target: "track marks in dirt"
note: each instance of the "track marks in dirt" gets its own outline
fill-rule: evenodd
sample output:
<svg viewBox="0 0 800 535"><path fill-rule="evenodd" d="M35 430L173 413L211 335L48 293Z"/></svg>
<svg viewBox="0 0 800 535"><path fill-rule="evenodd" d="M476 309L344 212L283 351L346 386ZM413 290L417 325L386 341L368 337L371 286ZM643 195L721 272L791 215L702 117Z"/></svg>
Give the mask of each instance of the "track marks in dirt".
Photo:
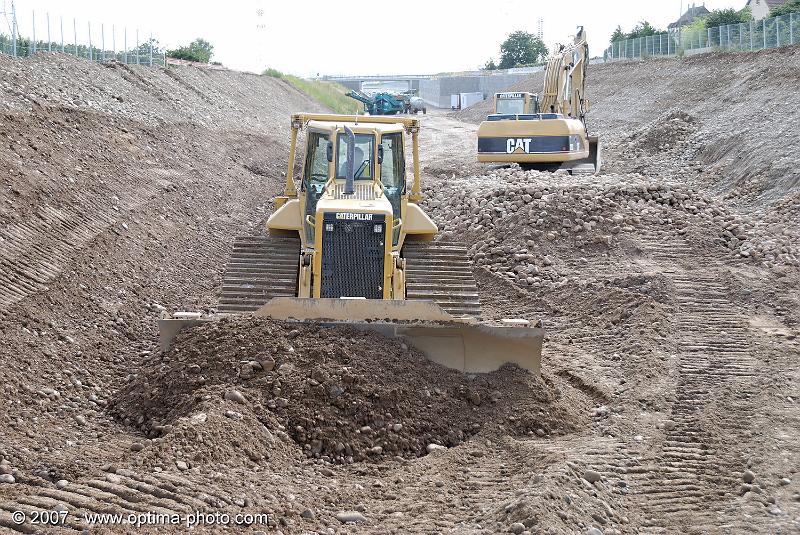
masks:
<svg viewBox="0 0 800 535"><path fill-rule="evenodd" d="M36 211L24 220L10 224L0 230L0 295L0 310L5 309L29 295L45 289L71 263L74 252L87 246L96 236L112 227L125 212L145 204L160 191L161 173L154 171L142 172L128 178L131 184L137 184L125 198L104 198L94 195L79 195L74 202L62 204L58 207L49 204L38 207Z"/></svg>

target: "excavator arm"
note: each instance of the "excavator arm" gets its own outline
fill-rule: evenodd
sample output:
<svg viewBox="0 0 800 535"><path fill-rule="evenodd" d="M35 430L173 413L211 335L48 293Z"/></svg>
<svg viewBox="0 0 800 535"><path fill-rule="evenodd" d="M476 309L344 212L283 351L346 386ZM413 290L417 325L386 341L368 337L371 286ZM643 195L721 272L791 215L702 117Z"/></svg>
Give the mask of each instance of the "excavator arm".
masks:
<svg viewBox="0 0 800 535"><path fill-rule="evenodd" d="M566 116L579 119L585 122L585 113L588 109L588 102L585 96L585 88L586 72L588 61L588 45L584 28L580 26L572 44L566 45L560 45L557 51L548 58L540 107L543 112L560 113Z"/></svg>

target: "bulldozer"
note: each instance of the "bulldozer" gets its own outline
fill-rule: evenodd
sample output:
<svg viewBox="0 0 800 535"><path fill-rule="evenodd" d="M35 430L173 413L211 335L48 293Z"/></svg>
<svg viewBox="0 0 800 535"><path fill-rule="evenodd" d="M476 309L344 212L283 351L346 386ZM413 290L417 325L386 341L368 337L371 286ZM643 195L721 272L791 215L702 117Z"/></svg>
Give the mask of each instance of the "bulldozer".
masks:
<svg viewBox="0 0 800 535"><path fill-rule="evenodd" d="M564 169L573 174L590 174L599 172L601 165L601 149L598 137L589 135L585 116L589 109L589 102L585 95L586 74L589 56L585 30L580 26L573 42L568 45L560 45L547 61L542 96L525 92L504 92L493 95L494 111L479 125L477 160L486 163L517 163L525 169L550 170Z"/></svg>
<svg viewBox="0 0 800 535"><path fill-rule="evenodd" d="M266 222L266 232L237 238L223 280L219 306L214 314L205 316L197 312L177 312L159 321L161 346L165 351L181 329L230 314L250 314L284 321L344 325L402 339L439 364L470 373L492 372L509 362L539 374L543 332L542 323L512 318L489 323L481 320L480 298L465 244L437 239L438 227L418 204L422 199L419 156L419 119L409 117L353 116L326 114L294 114L291 118L291 137L284 193L274 199L275 210ZM305 131L305 155L297 181L294 176L299 132ZM406 147L410 136L412 172L407 171Z"/></svg>

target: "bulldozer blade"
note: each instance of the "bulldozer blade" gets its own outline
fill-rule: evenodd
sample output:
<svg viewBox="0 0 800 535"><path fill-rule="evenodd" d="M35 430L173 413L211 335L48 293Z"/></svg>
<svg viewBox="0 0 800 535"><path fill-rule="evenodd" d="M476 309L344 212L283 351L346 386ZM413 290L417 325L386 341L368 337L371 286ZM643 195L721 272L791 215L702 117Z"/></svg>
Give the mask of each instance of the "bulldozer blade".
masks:
<svg viewBox="0 0 800 535"><path fill-rule="evenodd" d="M290 321L312 321L328 324L346 325L362 330L374 331L389 337L401 338L424 353L429 360L467 373L482 373L496 370L506 363L514 363L538 375L540 371L541 349L544 329L531 326L526 320L503 320L500 325L485 325L472 318L457 318L449 314L433 301L422 300L315 299L282 297L273 299L257 311L255 315Z"/></svg>
<svg viewBox="0 0 800 535"><path fill-rule="evenodd" d="M421 351L428 359L444 366L468 373L485 373L497 370L505 364L512 363L539 375L544 330L524 320L503 320L497 325L480 324L473 318L457 318L450 315L432 301L411 300L317 299L281 297L273 299L253 314L257 316L292 322L310 322L333 326L348 326L359 330L376 332L388 337L398 338ZM166 351L181 328L213 319L192 317L165 318L159 321L161 348Z"/></svg>

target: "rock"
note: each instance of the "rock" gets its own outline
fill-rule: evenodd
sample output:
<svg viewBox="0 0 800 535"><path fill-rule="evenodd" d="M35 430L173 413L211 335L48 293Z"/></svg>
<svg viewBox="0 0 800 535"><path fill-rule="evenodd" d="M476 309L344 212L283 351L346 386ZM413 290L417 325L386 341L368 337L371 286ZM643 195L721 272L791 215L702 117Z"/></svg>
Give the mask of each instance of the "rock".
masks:
<svg viewBox="0 0 800 535"><path fill-rule="evenodd" d="M224 416L231 419L236 420L240 420L244 417L243 416L242 414L236 411L228 410L224 411Z"/></svg>
<svg viewBox="0 0 800 535"><path fill-rule="evenodd" d="M381 455L383 452L383 448L380 446L376 446L369 449L370 453L377 455Z"/></svg>
<svg viewBox="0 0 800 535"><path fill-rule="evenodd" d="M786 486L790 484L791 484L791 479L787 478L789 477L784 477L779 480L779 485L782 486Z"/></svg>
<svg viewBox="0 0 800 535"><path fill-rule="evenodd" d="M392 428L394 432L399 432L401 431L403 427L402 425L403 424L397 423L393 425Z"/></svg>
<svg viewBox="0 0 800 535"><path fill-rule="evenodd" d="M249 362L242 365L239 372L239 376L243 379L250 379L256 375L256 371L253 366L250 362Z"/></svg>
<svg viewBox="0 0 800 535"><path fill-rule="evenodd" d="M189 468L188 464L185 461L179 460L176 463L177 468L182 471L188 470Z"/></svg>
<svg viewBox="0 0 800 535"><path fill-rule="evenodd" d="M15 483L15 479L13 475L9 474L3 474L1 475L0 476L0 483Z"/></svg>
<svg viewBox="0 0 800 535"><path fill-rule="evenodd" d="M262 371L268 372L273 371L276 365L276 363L274 359L270 358L266 358L260 361L261 368L264 370Z"/></svg>
<svg viewBox="0 0 800 535"><path fill-rule="evenodd" d="M144 445L138 442L135 442L131 444L130 449L131 451L136 452L142 451L144 449Z"/></svg>
<svg viewBox="0 0 800 535"><path fill-rule="evenodd" d="M344 524L365 522L367 519L360 513L356 511L344 511L336 514L335 517L337 520Z"/></svg>
<svg viewBox="0 0 800 535"><path fill-rule="evenodd" d="M515 522L509 526L509 531L517 535L521 534L526 529L525 525L519 522Z"/></svg>
<svg viewBox="0 0 800 535"><path fill-rule="evenodd" d="M429 453L436 451L448 449L444 446L438 444L432 443L426 447L426 451Z"/></svg>
<svg viewBox="0 0 800 535"><path fill-rule="evenodd" d="M74 419L78 425L83 426L87 424L87 422L84 416L80 415L76 415Z"/></svg>
<svg viewBox="0 0 800 535"><path fill-rule="evenodd" d="M594 527L590 527L584 532L585 534L586 535L604 535L602 531L599 529Z"/></svg>
<svg viewBox="0 0 800 535"><path fill-rule="evenodd" d="M312 519L312 521L315 517L315 513L310 509L305 509L301 514L300 516L305 519Z"/></svg>
<svg viewBox="0 0 800 535"><path fill-rule="evenodd" d="M584 479L591 483L595 483L601 481L602 477L600 473L590 469L586 469L583 475Z"/></svg>
<svg viewBox="0 0 800 535"><path fill-rule="evenodd" d="M481 397L479 393L474 391L471 391L469 395L469 399L470 401L473 405L478 406L481 404Z"/></svg>
<svg viewBox="0 0 800 535"><path fill-rule="evenodd" d="M753 481L755 480L755 476L753 472L749 470L747 470L742 474L742 478L744 482L749 484L754 482Z"/></svg>
<svg viewBox="0 0 800 535"><path fill-rule="evenodd" d="M59 489L63 489L67 487L69 483L67 480L61 479L56 482L56 487Z"/></svg>
<svg viewBox="0 0 800 535"><path fill-rule="evenodd" d="M235 389L229 389L225 391L224 398L227 400L232 401L243 404L246 403L246 400L242 393Z"/></svg>

